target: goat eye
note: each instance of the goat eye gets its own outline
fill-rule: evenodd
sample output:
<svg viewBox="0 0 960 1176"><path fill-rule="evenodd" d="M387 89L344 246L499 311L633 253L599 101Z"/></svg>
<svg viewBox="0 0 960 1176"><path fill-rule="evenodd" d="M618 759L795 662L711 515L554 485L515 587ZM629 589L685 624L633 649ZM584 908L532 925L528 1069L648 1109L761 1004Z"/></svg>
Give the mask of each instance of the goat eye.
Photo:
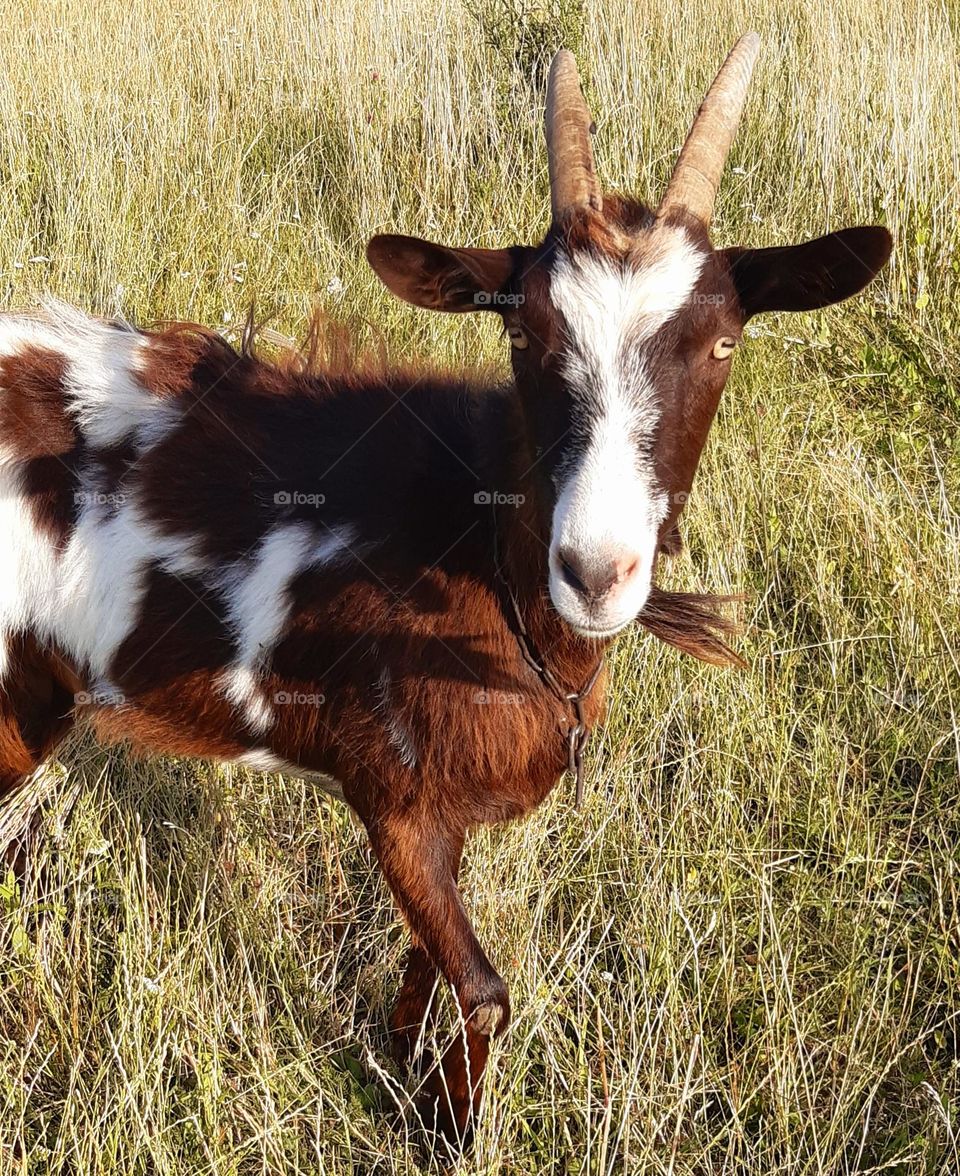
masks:
<svg viewBox="0 0 960 1176"><path fill-rule="evenodd" d="M513 347L519 350L527 349L528 345L528 339L525 332L520 327L509 327L507 333Z"/></svg>
<svg viewBox="0 0 960 1176"><path fill-rule="evenodd" d="M714 358L722 360L728 358L733 352L737 344L737 340L731 337L726 336L718 339L714 344L712 353Z"/></svg>

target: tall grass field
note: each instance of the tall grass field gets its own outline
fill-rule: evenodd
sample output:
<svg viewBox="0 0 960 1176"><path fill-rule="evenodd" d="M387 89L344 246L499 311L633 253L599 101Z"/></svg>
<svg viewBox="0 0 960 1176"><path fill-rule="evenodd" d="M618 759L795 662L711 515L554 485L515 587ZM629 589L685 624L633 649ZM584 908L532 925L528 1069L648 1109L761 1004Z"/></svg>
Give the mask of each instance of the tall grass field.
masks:
<svg viewBox="0 0 960 1176"><path fill-rule="evenodd" d="M363 260L368 237L392 229L459 245L496 246L539 239L550 219L542 125L544 64L562 43L576 51L597 125L597 167L605 186L657 201L701 95L737 34L755 27L764 41L742 127L729 161L713 227L716 244L788 244L854 223L886 223L897 242L891 263L861 297L818 313L751 321L683 521L686 550L663 571L669 586L742 593L744 672L696 664L637 630L616 645L609 721L592 739L582 812L568 780L525 823L479 832L469 844L462 890L481 939L511 986L516 1020L493 1060L476 1146L459 1170L483 1175L943 1176L960 1171L960 9L949 0L676 0L393 0L385 5L344 0L0 1L0 302L13 309L53 293L96 313L203 322L236 339L251 304L281 336L300 337L314 309L394 358L505 372L508 350L491 316L429 316L390 298ZM0 873L0 1175L410 1174L438 1167L388 1115L408 1082L388 1061L386 1025L406 936L359 824L309 783L186 761L138 761L79 736L59 749L30 794L41 808L37 868L24 883ZM1 816L8 833L30 799Z"/></svg>

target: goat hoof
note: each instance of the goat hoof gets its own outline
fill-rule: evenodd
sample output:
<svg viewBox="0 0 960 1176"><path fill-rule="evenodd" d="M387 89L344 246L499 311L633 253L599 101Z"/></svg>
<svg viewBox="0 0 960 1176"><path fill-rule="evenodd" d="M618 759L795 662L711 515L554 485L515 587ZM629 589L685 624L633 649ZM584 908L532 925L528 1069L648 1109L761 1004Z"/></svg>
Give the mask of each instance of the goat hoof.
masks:
<svg viewBox="0 0 960 1176"><path fill-rule="evenodd" d="M390 1052L395 1062L403 1066L409 1066L413 1059L416 1047L417 1036L416 1032L410 1029L392 1026L389 1033Z"/></svg>
<svg viewBox="0 0 960 1176"><path fill-rule="evenodd" d="M413 1099L417 1122L423 1134L420 1142L426 1146L426 1153L436 1159L449 1159L468 1151L473 1141L474 1129L472 1118L468 1116L463 1129L459 1126L445 1096L423 1094Z"/></svg>
<svg viewBox="0 0 960 1176"><path fill-rule="evenodd" d="M428 1046L420 1040L419 1031L394 1031L391 1038L391 1054L396 1063L416 1076L423 1076L434 1066L434 1057Z"/></svg>

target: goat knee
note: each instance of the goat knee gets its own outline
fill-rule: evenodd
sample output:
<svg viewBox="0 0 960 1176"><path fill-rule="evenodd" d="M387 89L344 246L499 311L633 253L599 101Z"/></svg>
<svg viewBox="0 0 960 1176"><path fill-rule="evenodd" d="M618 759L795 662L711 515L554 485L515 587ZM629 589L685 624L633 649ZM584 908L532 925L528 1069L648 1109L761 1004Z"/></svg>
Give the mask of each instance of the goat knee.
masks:
<svg viewBox="0 0 960 1176"><path fill-rule="evenodd" d="M460 999L461 1010L468 1025L486 1037L501 1036L507 1028L511 1017L511 1009L508 990L502 978L494 973L470 992L467 1000Z"/></svg>
<svg viewBox="0 0 960 1176"><path fill-rule="evenodd" d="M497 1033L501 1026L509 1017L509 1008L504 1009L501 1004L494 1002L487 1002L477 1007L472 1016L473 1025L478 1032L486 1036L492 1036Z"/></svg>

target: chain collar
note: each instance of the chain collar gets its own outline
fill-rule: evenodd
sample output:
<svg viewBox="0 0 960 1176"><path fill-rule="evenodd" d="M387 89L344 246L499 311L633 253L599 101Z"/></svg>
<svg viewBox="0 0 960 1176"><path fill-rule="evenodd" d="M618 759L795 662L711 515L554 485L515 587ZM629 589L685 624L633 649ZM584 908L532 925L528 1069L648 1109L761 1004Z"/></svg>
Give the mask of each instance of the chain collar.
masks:
<svg viewBox="0 0 960 1176"><path fill-rule="evenodd" d="M597 664L584 686L578 691L566 691L537 648L525 625L517 597L504 571L500 560L499 543L495 504L492 503L494 558L496 576L504 588L510 602L516 625L516 636L522 656L557 700L570 708L571 721L565 736L568 750L567 770L575 779L575 804L578 809L582 807L584 790L583 753L589 738L590 731L584 719L584 704L589 698L603 668L604 658L602 653Z"/></svg>

